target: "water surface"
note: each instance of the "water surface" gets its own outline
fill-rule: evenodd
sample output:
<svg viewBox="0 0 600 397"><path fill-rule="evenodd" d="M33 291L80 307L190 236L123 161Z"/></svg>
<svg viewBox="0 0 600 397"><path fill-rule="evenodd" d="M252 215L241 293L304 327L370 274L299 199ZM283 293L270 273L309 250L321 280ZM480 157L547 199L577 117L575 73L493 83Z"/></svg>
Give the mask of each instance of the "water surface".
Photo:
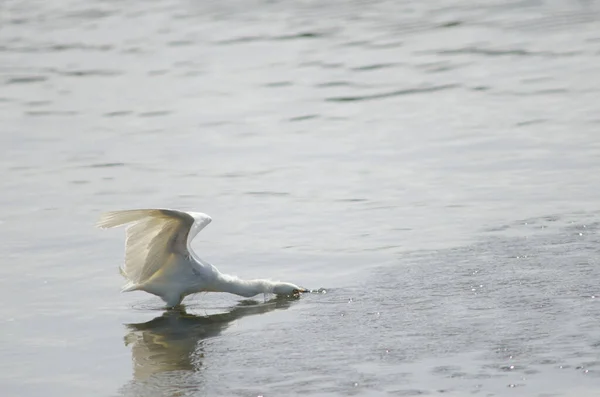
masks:
<svg viewBox="0 0 600 397"><path fill-rule="evenodd" d="M567 3L558 1L482 2L328 1L101 1L3 2L0 6L0 258L0 336L0 384L4 396L232 396L321 395L398 396L423 395L542 396L594 396L600 388L599 278L600 172L599 107L600 3L590 0ZM253 301L216 293L187 298L185 311L164 312L161 301L147 294L120 294L123 232L92 227L102 210L160 206L207 212L214 220L193 244L201 257L240 277L270 277L328 291L292 300L258 296Z"/></svg>

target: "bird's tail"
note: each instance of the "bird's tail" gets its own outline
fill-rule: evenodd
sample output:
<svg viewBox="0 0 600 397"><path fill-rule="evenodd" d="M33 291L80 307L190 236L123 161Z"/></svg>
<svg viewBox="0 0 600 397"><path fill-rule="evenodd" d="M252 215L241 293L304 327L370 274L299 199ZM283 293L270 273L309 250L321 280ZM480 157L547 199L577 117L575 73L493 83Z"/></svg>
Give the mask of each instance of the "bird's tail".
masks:
<svg viewBox="0 0 600 397"><path fill-rule="evenodd" d="M127 283L122 287L121 292L129 292L139 290L139 286L138 284L131 281L127 275L122 267L119 268L120 273L127 281Z"/></svg>
<svg viewBox="0 0 600 397"><path fill-rule="evenodd" d="M131 282L128 282L122 287L121 291L122 293L127 292L129 292L139 290L139 285Z"/></svg>

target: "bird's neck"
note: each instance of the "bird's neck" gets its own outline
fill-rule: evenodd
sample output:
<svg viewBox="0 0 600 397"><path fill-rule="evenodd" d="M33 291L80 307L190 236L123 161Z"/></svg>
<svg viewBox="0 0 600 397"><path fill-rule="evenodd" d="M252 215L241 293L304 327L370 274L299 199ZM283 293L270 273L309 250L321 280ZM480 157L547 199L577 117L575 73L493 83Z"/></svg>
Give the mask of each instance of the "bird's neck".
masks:
<svg viewBox="0 0 600 397"><path fill-rule="evenodd" d="M272 293L273 289L274 283L268 280L255 279L253 280L242 280L237 277L228 275L220 274L217 280L216 288L222 292L226 292L246 297L251 297L261 293Z"/></svg>

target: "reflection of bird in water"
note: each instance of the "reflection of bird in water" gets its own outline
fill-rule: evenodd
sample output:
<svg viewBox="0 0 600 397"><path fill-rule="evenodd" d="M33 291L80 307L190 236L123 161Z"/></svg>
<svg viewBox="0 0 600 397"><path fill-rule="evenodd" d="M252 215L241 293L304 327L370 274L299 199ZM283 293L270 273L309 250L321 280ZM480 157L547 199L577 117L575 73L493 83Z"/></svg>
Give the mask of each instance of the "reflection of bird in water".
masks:
<svg viewBox="0 0 600 397"><path fill-rule="evenodd" d="M246 316L261 314L278 309L287 309L296 298L290 297L277 297L264 303L260 303L250 300L243 301L228 312L206 316L199 316L186 313L184 309L166 311L162 315L144 323L125 325L130 332L125 337L125 345L132 345L132 353L135 381L144 381L158 374L175 371L198 371L202 363L202 340L217 336L223 331L234 321Z"/></svg>
<svg viewBox="0 0 600 397"><path fill-rule="evenodd" d="M181 303L185 296L200 292L225 292L247 297L252 297L262 293L271 293L279 295L292 295L309 291L292 283L260 279L250 280L242 280L236 277L221 273L216 267L196 256L191 247L192 239L213 220L207 214L164 209L145 209L109 212L102 215L98 227L109 228L128 224L126 242L125 265L119 269L128 282L123 288L123 292L140 290L156 295L165 301L168 307L173 307Z"/></svg>

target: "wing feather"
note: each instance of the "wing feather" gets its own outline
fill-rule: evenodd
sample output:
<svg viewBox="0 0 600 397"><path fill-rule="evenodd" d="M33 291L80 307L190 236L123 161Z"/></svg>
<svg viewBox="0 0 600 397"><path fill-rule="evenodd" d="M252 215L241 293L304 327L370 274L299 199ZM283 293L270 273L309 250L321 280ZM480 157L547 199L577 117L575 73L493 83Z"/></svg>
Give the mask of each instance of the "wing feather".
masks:
<svg viewBox="0 0 600 397"><path fill-rule="evenodd" d="M181 211L165 209L141 209L109 212L102 215L97 225L102 228L110 228L132 223L127 227L126 234L125 262L120 272L132 283L141 284L147 281L172 259L172 255L190 255L189 241L212 220L208 215L200 213L188 213Z"/></svg>

